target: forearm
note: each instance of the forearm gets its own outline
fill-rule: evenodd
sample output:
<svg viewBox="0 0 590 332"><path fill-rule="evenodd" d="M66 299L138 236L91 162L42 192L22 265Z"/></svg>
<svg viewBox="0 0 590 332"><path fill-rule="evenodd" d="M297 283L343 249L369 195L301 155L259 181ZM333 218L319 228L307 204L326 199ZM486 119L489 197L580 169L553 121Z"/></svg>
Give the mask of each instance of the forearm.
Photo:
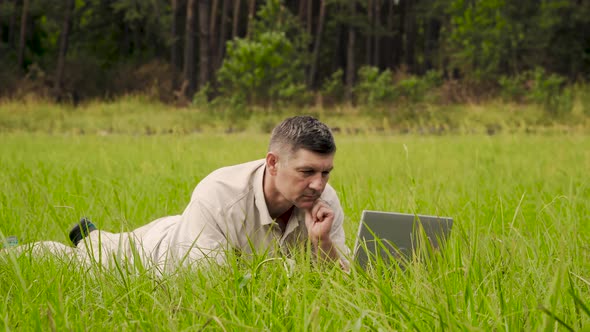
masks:
<svg viewBox="0 0 590 332"><path fill-rule="evenodd" d="M330 261L335 262L340 261L340 256L335 246L329 237L325 239L321 240L312 241L312 248L318 262Z"/></svg>
<svg viewBox="0 0 590 332"><path fill-rule="evenodd" d="M333 263L338 262L340 266L344 272L349 273L350 271L350 266L347 260L342 258L337 248L330 239L322 241L316 242L312 242L312 249L317 261L322 263L329 262Z"/></svg>

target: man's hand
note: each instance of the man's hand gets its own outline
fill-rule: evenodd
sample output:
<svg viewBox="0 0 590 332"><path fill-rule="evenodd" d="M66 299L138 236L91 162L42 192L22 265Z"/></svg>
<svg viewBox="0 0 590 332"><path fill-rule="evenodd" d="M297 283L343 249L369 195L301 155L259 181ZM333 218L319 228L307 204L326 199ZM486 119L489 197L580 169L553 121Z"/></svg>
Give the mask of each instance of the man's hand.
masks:
<svg viewBox="0 0 590 332"><path fill-rule="evenodd" d="M317 199L311 209L305 211L305 221L309 238L313 244L317 246L318 242L329 241L331 228L334 220L334 212L326 202L320 199Z"/></svg>
<svg viewBox="0 0 590 332"><path fill-rule="evenodd" d="M315 202L312 208L305 211L305 222L310 240L315 253L322 260L328 258L335 261L339 260L339 256L334 247L330 237L331 230L334 219L334 212L330 206L324 201L318 198Z"/></svg>

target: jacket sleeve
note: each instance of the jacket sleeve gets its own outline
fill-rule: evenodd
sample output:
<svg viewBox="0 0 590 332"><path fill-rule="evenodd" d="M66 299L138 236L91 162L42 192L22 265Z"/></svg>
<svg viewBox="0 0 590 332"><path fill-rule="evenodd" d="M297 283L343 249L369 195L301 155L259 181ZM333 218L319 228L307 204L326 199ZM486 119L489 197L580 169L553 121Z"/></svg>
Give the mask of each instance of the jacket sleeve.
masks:
<svg viewBox="0 0 590 332"><path fill-rule="evenodd" d="M223 229L219 226L218 220L223 217L222 211L216 211L216 209L206 203L202 200L193 198L183 213L180 221L170 241L170 246L173 256L174 261L186 266L195 263L199 263L215 262L220 263L224 262L228 243L226 234Z"/></svg>

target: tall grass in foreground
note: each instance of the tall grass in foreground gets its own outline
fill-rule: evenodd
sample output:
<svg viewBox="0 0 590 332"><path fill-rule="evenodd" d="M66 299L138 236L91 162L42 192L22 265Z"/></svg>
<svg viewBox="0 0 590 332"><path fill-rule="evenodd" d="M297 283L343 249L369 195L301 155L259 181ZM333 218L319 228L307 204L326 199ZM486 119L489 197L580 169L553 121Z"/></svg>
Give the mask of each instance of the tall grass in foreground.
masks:
<svg viewBox="0 0 590 332"><path fill-rule="evenodd" d="M346 216L348 243L351 248L362 209L388 210L452 216L455 220L451 237L442 251L428 260L415 261L404 271L386 266L346 274L332 266L314 267L304 250L296 256L294 265L267 256L230 260L231 264L178 273L160 278L145 270L83 268L68 259L38 260L11 256L0 263L0 325L7 330L312 330L531 330L580 329L590 326L590 177L590 140L585 136L540 137L536 136L401 137L337 136L338 150L331 182L339 193ZM44 240L66 241L68 228L83 215L91 219L103 229L111 231L128 230L164 215L182 213L197 182L215 168L265 156L267 136L169 136L137 137L119 136L97 137L26 135L2 135L0 149L0 233L18 236L21 242Z"/></svg>

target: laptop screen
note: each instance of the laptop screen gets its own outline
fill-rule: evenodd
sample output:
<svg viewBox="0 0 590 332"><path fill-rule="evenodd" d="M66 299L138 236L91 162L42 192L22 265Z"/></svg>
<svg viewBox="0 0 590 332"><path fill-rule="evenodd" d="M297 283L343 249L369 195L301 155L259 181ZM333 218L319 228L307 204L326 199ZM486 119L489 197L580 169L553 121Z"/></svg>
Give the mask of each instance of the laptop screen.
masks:
<svg viewBox="0 0 590 332"><path fill-rule="evenodd" d="M389 212L364 210L362 215L354 250L354 260L364 267L371 262L383 261L387 263L393 259L405 258L410 259L423 243L427 242L432 248L437 249L449 235L453 222L452 218L427 215L419 215Z"/></svg>

